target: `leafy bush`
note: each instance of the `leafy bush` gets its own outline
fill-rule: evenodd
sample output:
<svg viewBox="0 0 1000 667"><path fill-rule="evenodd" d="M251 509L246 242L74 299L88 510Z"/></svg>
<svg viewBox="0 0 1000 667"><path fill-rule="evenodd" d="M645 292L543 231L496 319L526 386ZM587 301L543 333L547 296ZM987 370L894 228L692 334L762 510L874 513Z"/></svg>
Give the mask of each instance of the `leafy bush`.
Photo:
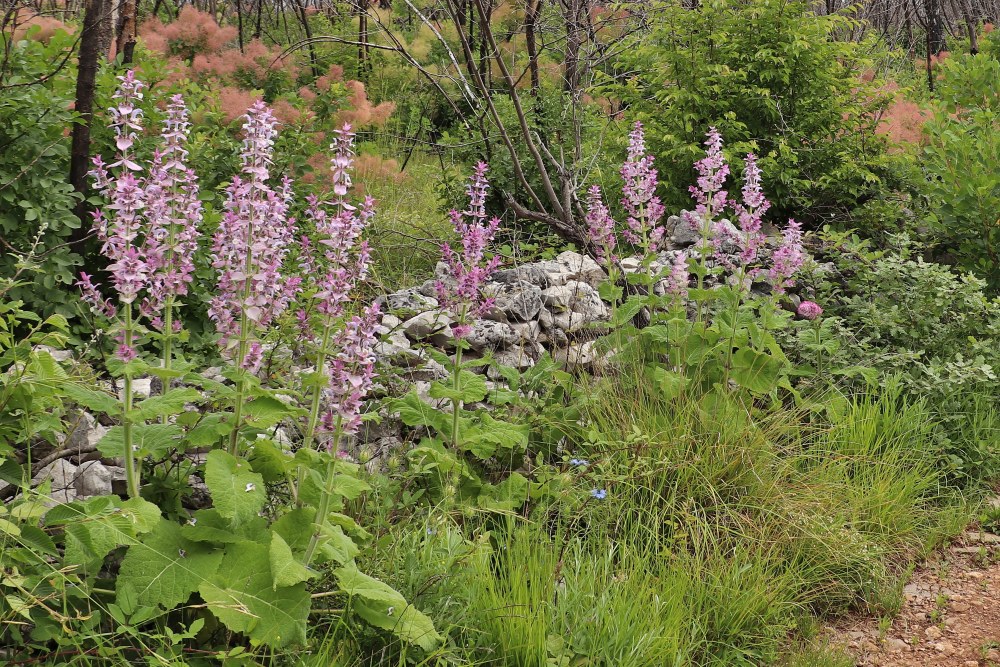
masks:
<svg viewBox="0 0 1000 667"><path fill-rule="evenodd" d="M0 235L0 274L9 278L21 269L21 284L10 290L7 297L35 304L43 316L55 313L71 318L78 314L77 299L69 289L75 280L74 269L81 257L66 244L81 223L73 211L79 199L69 183L69 142L67 129L76 121L73 111L74 81L70 73L64 69L41 81L76 42L65 30L58 30L45 42L30 38L41 28L35 27L28 30L28 38L15 41L8 34L0 33L0 49L6 54L0 77Z"/></svg>
<svg viewBox="0 0 1000 667"><path fill-rule="evenodd" d="M983 51L976 55L964 54L948 58L940 67L939 102L934 117L925 125L926 143L921 156L921 165L925 178L925 193L929 200L928 220L933 237L941 252L963 270L973 272L987 280L992 292L1000 288L1000 179L995 166L1000 160L1000 41L991 34L984 37Z"/></svg>
<svg viewBox="0 0 1000 667"><path fill-rule="evenodd" d="M893 186L896 179L873 113L888 101L879 91L879 80L861 81L858 74L868 69L868 46L836 37L851 30L855 21L841 14L817 16L808 2L729 2L709 0L693 11L677 1L657 5L658 19L649 38L620 54L617 70L631 73L623 83L609 86L609 93L620 98L631 114L649 127L651 149L662 159L662 178L669 206L683 206L692 175L688 166L696 159L701 138L709 126L716 126L728 139L733 152L757 154L765 175L764 184L780 217L794 216L808 224L849 213Z"/></svg>

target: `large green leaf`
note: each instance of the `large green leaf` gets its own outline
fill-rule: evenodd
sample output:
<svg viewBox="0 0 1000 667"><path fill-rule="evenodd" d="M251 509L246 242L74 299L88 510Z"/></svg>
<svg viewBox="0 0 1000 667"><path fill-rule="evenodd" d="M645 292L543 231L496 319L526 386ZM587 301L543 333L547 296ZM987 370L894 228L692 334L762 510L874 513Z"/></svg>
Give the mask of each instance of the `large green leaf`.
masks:
<svg viewBox="0 0 1000 667"><path fill-rule="evenodd" d="M753 392L764 394L771 392L777 387L778 380L784 365L781 361L768 354L756 351L751 348L742 348L733 356L732 379L741 386Z"/></svg>
<svg viewBox="0 0 1000 667"><path fill-rule="evenodd" d="M265 429L275 425L287 417L295 415L299 410L275 398L268 396L261 396L249 402L244 405L243 414L248 424L256 428Z"/></svg>
<svg viewBox="0 0 1000 667"><path fill-rule="evenodd" d="M118 575L117 586L120 594L125 583L129 585L136 591L138 604L149 606L161 605L164 609L170 610L185 602L202 584L216 573L223 558L223 553L209 546L185 539L181 533L181 526L171 521L161 519L155 529L139 543L130 547L123 561Z"/></svg>
<svg viewBox="0 0 1000 667"><path fill-rule="evenodd" d="M442 638L435 630L431 619L409 604L399 592L381 581L361 572L353 565L347 565L335 571L341 590L352 597L352 608L366 621L374 626L388 630L409 643L417 645L426 651L431 651L439 645Z"/></svg>
<svg viewBox="0 0 1000 667"><path fill-rule="evenodd" d="M140 459L149 456L156 458L162 458L173 449L182 446L183 429L174 424L136 424L132 430L132 440L135 456ZM98 450L106 457L124 457L124 428L120 426L113 426L97 444Z"/></svg>
<svg viewBox="0 0 1000 667"><path fill-rule="evenodd" d="M438 381L431 383L429 393L432 398L445 398L453 402L471 403L483 400L488 394L488 389L485 377L467 370L460 370L459 379L460 386L457 390L449 383Z"/></svg>
<svg viewBox="0 0 1000 667"><path fill-rule="evenodd" d="M290 547L276 531L272 536L269 552L271 573L273 581L273 590L285 586L294 586L316 576L317 573L306 568L294 555Z"/></svg>
<svg viewBox="0 0 1000 667"><path fill-rule="evenodd" d="M121 402L114 396L109 393L99 391L74 383L67 383L62 387L68 398L79 405L93 411L109 415L116 416L121 412Z"/></svg>
<svg viewBox="0 0 1000 667"><path fill-rule="evenodd" d="M306 623L310 608L310 598L303 583L292 586L276 586L272 576L269 546L256 542L243 542L228 546L217 576L201 585L198 591L213 613L231 630L246 634L252 641L277 647L293 644L303 644L306 640Z"/></svg>
<svg viewBox="0 0 1000 667"><path fill-rule="evenodd" d="M197 390L190 388L174 388L161 395L151 397L136 404L131 414L135 420L151 420L165 416L178 414L184 411L186 404L200 401L203 397Z"/></svg>
<svg viewBox="0 0 1000 667"><path fill-rule="evenodd" d="M443 412L430 406L419 398L414 390L401 398L389 402L389 410L398 413L400 419L408 426L425 426L433 428L437 433L447 437L450 433L451 428L450 417Z"/></svg>
<svg viewBox="0 0 1000 667"><path fill-rule="evenodd" d="M519 425L493 419L487 412L478 416L478 423L469 421L467 426L461 432L460 446L481 459L486 459L494 455L498 449L511 451L516 450L522 450L527 446L529 429L527 425Z"/></svg>
<svg viewBox="0 0 1000 667"><path fill-rule="evenodd" d="M133 499L123 502L114 497L98 497L85 501L66 504L53 509L45 518L48 526L64 525L65 535L65 563L82 567L86 571L94 571L100 567L108 553L120 546L134 544L137 536L153 529L160 518L160 511L156 506L142 499Z"/></svg>
<svg viewBox="0 0 1000 667"><path fill-rule="evenodd" d="M263 479L260 475L252 471L250 463L221 450L214 450L208 455L205 467L205 481L211 493L214 506L221 516L231 519L237 525L249 522L256 517L266 501L266 496Z"/></svg>

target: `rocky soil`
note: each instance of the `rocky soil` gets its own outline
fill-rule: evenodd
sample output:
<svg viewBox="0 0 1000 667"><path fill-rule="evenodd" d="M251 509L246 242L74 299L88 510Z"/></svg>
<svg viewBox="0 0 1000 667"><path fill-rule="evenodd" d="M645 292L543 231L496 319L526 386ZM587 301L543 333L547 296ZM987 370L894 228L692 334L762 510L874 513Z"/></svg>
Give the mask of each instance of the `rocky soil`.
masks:
<svg viewBox="0 0 1000 667"><path fill-rule="evenodd" d="M917 569L902 591L904 600L900 612L888 628L880 628L878 619L862 619L833 629L833 643L844 647L856 660L857 667L1000 667L1000 536L976 529L967 531L949 547L935 554Z"/></svg>

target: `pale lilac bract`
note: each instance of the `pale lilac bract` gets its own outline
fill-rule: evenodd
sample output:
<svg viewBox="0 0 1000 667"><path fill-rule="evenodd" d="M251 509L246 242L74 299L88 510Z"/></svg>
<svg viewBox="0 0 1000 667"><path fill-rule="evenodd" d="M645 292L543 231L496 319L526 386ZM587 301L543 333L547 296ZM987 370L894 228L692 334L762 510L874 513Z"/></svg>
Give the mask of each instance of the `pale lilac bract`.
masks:
<svg viewBox="0 0 1000 667"><path fill-rule="evenodd" d="M588 226L588 235L594 246L595 251L599 259L606 262L613 262L617 259L613 255L616 245L615 223L606 205L604 204L599 186L595 185L589 189L586 206L587 210L585 218Z"/></svg>
<svg viewBox="0 0 1000 667"><path fill-rule="evenodd" d="M457 340L466 337L471 331L469 320L478 317L492 307L493 298L485 298L481 292L482 286L499 265L500 259L497 255L487 260L485 256L487 245L493 240L500 223L499 218L494 217L487 221L485 201L489 185L486 175L489 167L481 161L477 166L468 186L469 208L462 212L452 210L449 215L456 231L462 239L462 252L456 252L447 242L441 245L443 259L447 269L447 276L435 284L435 290L442 307L454 316L457 322L452 331Z"/></svg>
<svg viewBox="0 0 1000 667"><path fill-rule="evenodd" d="M377 304L373 304L366 309L362 315L351 317L337 334L335 340L339 351L330 364L329 383L326 392L326 402L329 407L322 420L327 431L334 432L339 428L341 433L354 434L361 423L361 410L364 398L371 389L375 376L375 363L374 346L377 341L376 330L381 314Z"/></svg>
<svg viewBox="0 0 1000 667"><path fill-rule="evenodd" d="M645 139L642 123L637 121L629 135L628 157L621 169L621 174L624 181L622 203L628 215L623 235L631 243L642 246L645 251L652 253L658 252L666 230L660 224L666 209L655 192L658 184L658 171L653 167L654 157L646 153Z"/></svg>
<svg viewBox="0 0 1000 667"><path fill-rule="evenodd" d="M769 278L775 293L784 294L788 288L794 285L794 276L801 269L806 257L802 244L801 224L791 219L783 233L782 243L772 256L772 265L769 272Z"/></svg>
<svg viewBox="0 0 1000 667"><path fill-rule="evenodd" d="M196 174L185 163L188 153L185 147L190 127L187 109L181 96L175 94L169 103L162 133L163 145L154 155L146 188L146 209L147 227L143 250L149 273L149 292L142 306L142 314L160 323L159 314L169 300L186 295L194 273L194 258L200 233L198 228L203 214ZM174 327L180 324L174 319Z"/></svg>
<svg viewBox="0 0 1000 667"><path fill-rule="evenodd" d="M251 332L242 328L263 331L284 311L294 294L298 282L284 278L280 271L294 232L294 219L287 214L292 197L290 179L284 177L278 190L273 189L269 183L277 121L267 105L259 100L248 109L245 118L241 176L236 176L228 187L223 216L213 242L212 265L218 272L218 291L211 300L208 313L220 334L223 351L231 355L239 338L249 338Z"/></svg>

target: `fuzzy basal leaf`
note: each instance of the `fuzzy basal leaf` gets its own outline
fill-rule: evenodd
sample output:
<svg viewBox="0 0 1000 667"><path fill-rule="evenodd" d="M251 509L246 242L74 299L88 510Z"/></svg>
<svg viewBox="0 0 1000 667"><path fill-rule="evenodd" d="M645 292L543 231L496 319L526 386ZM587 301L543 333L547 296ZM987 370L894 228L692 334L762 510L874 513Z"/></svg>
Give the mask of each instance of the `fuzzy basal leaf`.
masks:
<svg viewBox="0 0 1000 667"><path fill-rule="evenodd" d="M133 545L127 552L119 573L117 585L120 595L126 583L134 588L138 604L148 606L160 605L166 609L172 609L185 602L198 587L215 574L223 558L222 551L183 538L180 525L162 518L158 525L141 543Z"/></svg>
<svg viewBox="0 0 1000 667"><path fill-rule="evenodd" d="M230 630L246 634L252 641L276 647L306 643L306 623L310 608L310 599L303 583L284 587L276 585L271 572L270 550L266 545L255 542L243 542L229 547L217 576L201 585L199 591L211 610Z"/></svg>

